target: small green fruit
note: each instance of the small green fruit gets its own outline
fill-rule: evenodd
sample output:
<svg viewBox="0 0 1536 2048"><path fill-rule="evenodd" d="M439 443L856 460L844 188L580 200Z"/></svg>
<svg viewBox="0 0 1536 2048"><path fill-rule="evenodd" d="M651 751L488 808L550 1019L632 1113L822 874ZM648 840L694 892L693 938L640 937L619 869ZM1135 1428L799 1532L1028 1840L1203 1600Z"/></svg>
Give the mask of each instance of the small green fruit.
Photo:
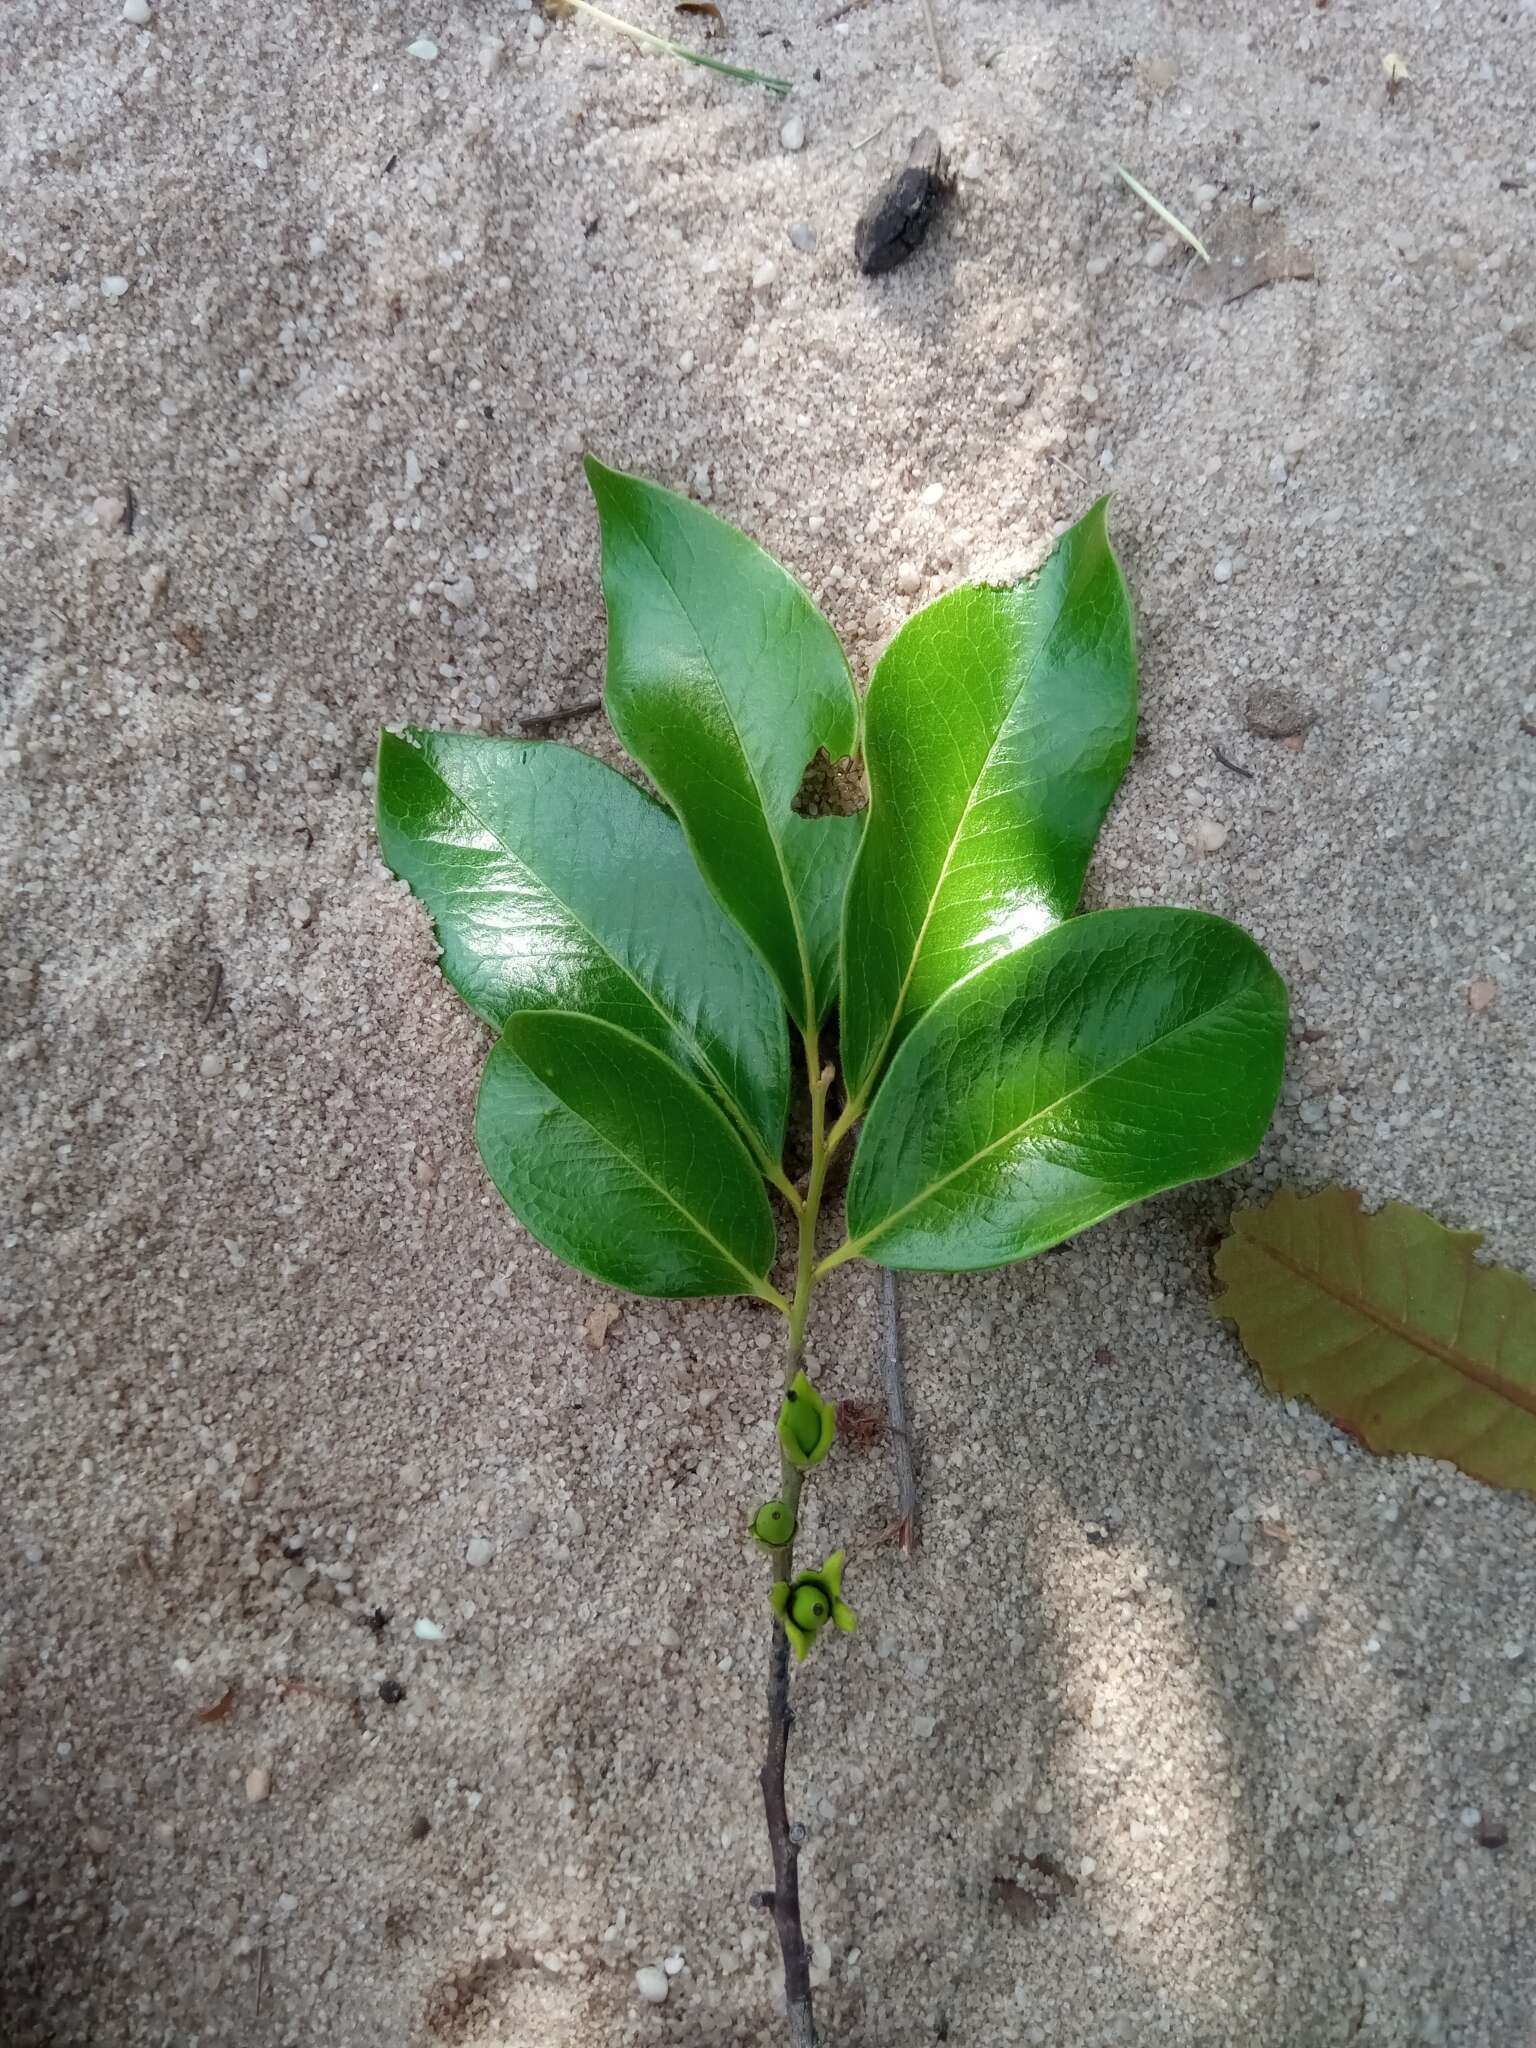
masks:
<svg viewBox="0 0 1536 2048"><path fill-rule="evenodd" d="M795 1521L785 1503L779 1500L772 1500L761 1505L754 1514L751 1525L753 1537L761 1547L770 1551L782 1549L792 1542L795 1531Z"/></svg>
<svg viewBox="0 0 1536 2048"><path fill-rule="evenodd" d="M856 1627L856 1616L841 1598L841 1580L845 1560L842 1551L831 1554L820 1568L798 1573L792 1582L777 1582L770 1590L770 1604L783 1625L798 1662L804 1660L821 1629L829 1619L838 1630L850 1634Z"/></svg>

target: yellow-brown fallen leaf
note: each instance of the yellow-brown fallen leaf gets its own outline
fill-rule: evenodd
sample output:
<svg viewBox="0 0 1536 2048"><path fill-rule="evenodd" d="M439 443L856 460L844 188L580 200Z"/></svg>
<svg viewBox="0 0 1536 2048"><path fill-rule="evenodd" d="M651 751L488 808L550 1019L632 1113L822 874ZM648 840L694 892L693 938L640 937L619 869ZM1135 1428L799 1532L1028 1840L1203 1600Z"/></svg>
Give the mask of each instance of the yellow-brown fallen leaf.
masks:
<svg viewBox="0 0 1536 2048"><path fill-rule="evenodd" d="M1335 1186L1308 1196L1284 1189L1266 1205L1238 1210L1214 1263L1223 1291L1212 1306L1233 1323L1272 1393L1306 1398L1373 1451L1445 1459L1488 1484L1536 1490L1536 1290L1521 1273L1475 1259L1480 1233L1449 1230L1421 1209L1395 1201L1368 1215L1357 1191Z"/></svg>

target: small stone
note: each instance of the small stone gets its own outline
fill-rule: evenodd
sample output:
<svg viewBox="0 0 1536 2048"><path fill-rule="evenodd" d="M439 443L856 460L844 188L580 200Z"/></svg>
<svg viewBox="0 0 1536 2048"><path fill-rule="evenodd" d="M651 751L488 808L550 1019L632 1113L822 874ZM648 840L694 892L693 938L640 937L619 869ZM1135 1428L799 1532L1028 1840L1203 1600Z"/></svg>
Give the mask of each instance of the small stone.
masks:
<svg viewBox="0 0 1536 2048"><path fill-rule="evenodd" d="M412 42L406 49L406 54L413 59L427 63L435 61L439 53L437 44L429 38L423 37Z"/></svg>
<svg viewBox="0 0 1536 2048"><path fill-rule="evenodd" d="M140 27L147 26L151 19L152 11L148 0L124 0L122 11L122 19L127 24Z"/></svg>
<svg viewBox="0 0 1536 2048"><path fill-rule="evenodd" d="M287 907L290 919L297 926L307 926L311 921L313 913L312 906L309 900L302 896L295 896L289 899Z"/></svg>
<svg viewBox="0 0 1536 2048"><path fill-rule="evenodd" d="M1249 730L1259 736L1278 740L1298 737L1306 732L1315 721L1315 715L1296 692L1286 685L1275 683L1258 683L1249 690L1244 713Z"/></svg>
<svg viewBox="0 0 1536 2048"><path fill-rule="evenodd" d="M764 259L754 270L751 282L753 292L766 292L775 282L777 275L777 264L771 259Z"/></svg>
<svg viewBox="0 0 1536 2048"><path fill-rule="evenodd" d="M126 515L126 502L114 496L102 495L95 498L92 509L96 525L104 531L111 531L119 525Z"/></svg>
<svg viewBox="0 0 1536 2048"><path fill-rule="evenodd" d="M418 1842L424 1840L430 1832L430 1821L426 1815L418 1815L413 1819L409 1832L411 1840Z"/></svg>
<svg viewBox="0 0 1536 2048"><path fill-rule="evenodd" d="M1478 977L1469 984L1467 992L1467 1001L1469 1009L1475 1013L1488 1009L1495 1000L1497 993L1497 985L1488 977Z"/></svg>
<svg viewBox="0 0 1536 2048"><path fill-rule="evenodd" d="M1469 1806L1461 1810L1459 1817L1460 1825L1469 1831L1477 1828L1482 1820L1481 1812L1477 1807Z"/></svg>
<svg viewBox="0 0 1536 2048"><path fill-rule="evenodd" d="M169 574L164 565L156 564L151 566L140 576L140 584L146 599L152 605L158 603L167 593L169 582Z"/></svg>
<svg viewBox="0 0 1536 2048"><path fill-rule="evenodd" d="M790 225L787 231L788 238L792 246L803 253L813 253L817 246L818 238L816 229L808 223L801 222Z"/></svg>
<svg viewBox="0 0 1536 2048"><path fill-rule="evenodd" d="M1146 250L1143 259L1147 267L1153 269L1161 268L1167 261L1171 253L1171 245L1165 240L1160 239L1152 242Z"/></svg>
<svg viewBox="0 0 1536 2048"><path fill-rule="evenodd" d="M1194 843L1198 850L1205 853L1215 853L1223 847L1227 840L1230 828L1215 818L1207 817L1200 820L1194 831Z"/></svg>
<svg viewBox="0 0 1536 2048"><path fill-rule="evenodd" d="M653 1966L646 1966L636 1970L634 1979L636 1990L642 2001L658 2005L666 2001L669 1988L669 1980L663 1968Z"/></svg>
<svg viewBox="0 0 1536 2048"><path fill-rule="evenodd" d="M1490 1850L1496 1850L1506 1846L1509 1838L1507 1827L1492 1818L1485 1818L1480 1820L1475 1830L1475 1839L1480 1846Z"/></svg>
<svg viewBox="0 0 1536 2048"><path fill-rule="evenodd" d="M669 1624L665 1624L657 1631L656 1638L657 1642L664 1650L675 1651L681 1647L681 1638L677 1630Z"/></svg>
<svg viewBox="0 0 1536 2048"><path fill-rule="evenodd" d="M215 1051L203 1054L199 1061L199 1072L205 1078L217 1078L226 1072L226 1062L223 1054Z"/></svg>
<svg viewBox="0 0 1536 2048"><path fill-rule="evenodd" d="M924 487L919 496L919 501L922 506L930 508L935 507L942 501L945 491L944 485L938 482L934 482Z"/></svg>
<svg viewBox="0 0 1536 2048"><path fill-rule="evenodd" d="M245 1780L245 1796L248 1802L255 1804L264 1802L269 1798L272 1787L272 1775L270 1769L264 1766L258 1766L251 1769Z"/></svg>
<svg viewBox="0 0 1536 2048"><path fill-rule="evenodd" d="M445 1632L441 1626L428 1617L418 1617L414 1624L414 1635L418 1640L435 1643L445 1641Z"/></svg>
<svg viewBox="0 0 1536 2048"><path fill-rule="evenodd" d="M481 42L478 59L480 72L483 78L490 79L498 70L504 55L506 46L504 40L498 36L489 36Z"/></svg>
<svg viewBox="0 0 1536 2048"><path fill-rule="evenodd" d="M1222 558L1215 563L1212 571L1213 579L1221 585L1230 582L1233 571L1233 566L1230 559Z"/></svg>
<svg viewBox="0 0 1536 2048"><path fill-rule="evenodd" d="M820 1989L830 1982L832 1974L832 1949L826 1941L816 1941L811 1946L809 1977L812 1989Z"/></svg>
<svg viewBox="0 0 1536 2048"><path fill-rule="evenodd" d="M685 1959L681 1951L675 1951L665 1958L662 1967L669 1978L674 1977L681 1973L685 1966Z"/></svg>
<svg viewBox="0 0 1536 2048"><path fill-rule="evenodd" d="M390 1678L381 1682L378 1689L378 1696L383 1703L389 1706L397 1705L403 1701L406 1695L404 1686L397 1680Z"/></svg>
<svg viewBox="0 0 1536 2048"><path fill-rule="evenodd" d="M465 1562L470 1569L479 1569L489 1563L494 1553L492 1544L485 1537L473 1537L467 1544L465 1554Z"/></svg>
<svg viewBox="0 0 1536 2048"><path fill-rule="evenodd" d="M111 1837L105 1829L99 1826L93 1825L86 1828L84 1835L85 1846L92 1855L98 1857L105 1855L111 1847Z"/></svg>
<svg viewBox="0 0 1536 2048"><path fill-rule="evenodd" d="M804 146L806 137L803 120L797 115L792 115L783 123L780 133L781 146L788 152L799 152Z"/></svg>
<svg viewBox="0 0 1536 2048"><path fill-rule="evenodd" d="M921 587L922 579L916 567L909 562L904 561L899 565L896 580L898 590L905 595L915 595Z"/></svg>
<svg viewBox="0 0 1536 2048"><path fill-rule="evenodd" d="M413 1460L403 1465L399 1474L399 1482L403 1491L412 1492L419 1490L423 1484L425 1475L422 1466Z"/></svg>
<svg viewBox="0 0 1536 2048"><path fill-rule="evenodd" d="M586 1523L584 1518L576 1508L572 1507L568 1510L565 1518L567 1530L572 1538L578 1539L586 1535Z"/></svg>
<svg viewBox="0 0 1536 2048"><path fill-rule="evenodd" d="M1520 1662L1525 1657L1525 1645L1521 1640L1511 1639L1503 1643L1501 1653L1505 1660L1512 1663Z"/></svg>
<svg viewBox="0 0 1536 2048"><path fill-rule="evenodd" d="M101 279L100 287L101 295L110 302L121 299L130 290L130 280L124 275L108 275Z"/></svg>
<svg viewBox="0 0 1536 2048"><path fill-rule="evenodd" d="M468 610L475 603L476 593L476 586L472 578L465 573L445 586L443 593L445 600L455 609L461 612Z"/></svg>

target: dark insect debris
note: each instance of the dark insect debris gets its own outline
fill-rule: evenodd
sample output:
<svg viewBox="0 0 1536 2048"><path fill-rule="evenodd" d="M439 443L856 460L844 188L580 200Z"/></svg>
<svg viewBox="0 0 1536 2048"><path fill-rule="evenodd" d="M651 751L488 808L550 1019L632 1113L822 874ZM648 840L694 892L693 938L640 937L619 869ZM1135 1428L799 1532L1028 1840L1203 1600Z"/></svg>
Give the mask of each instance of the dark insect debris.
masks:
<svg viewBox="0 0 1536 2048"><path fill-rule="evenodd" d="M856 225L854 246L857 262L864 275L877 275L901 265L922 246L938 206L950 188L936 131L927 128L914 139L905 165L886 181Z"/></svg>

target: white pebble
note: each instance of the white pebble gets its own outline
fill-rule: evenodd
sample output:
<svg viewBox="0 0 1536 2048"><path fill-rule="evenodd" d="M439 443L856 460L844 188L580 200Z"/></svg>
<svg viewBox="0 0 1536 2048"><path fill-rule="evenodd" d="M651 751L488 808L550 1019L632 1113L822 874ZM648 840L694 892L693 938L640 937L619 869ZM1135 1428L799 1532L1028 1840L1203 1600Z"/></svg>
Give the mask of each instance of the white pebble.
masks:
<svg viewBox="0 0 1536 2048"><path fill-rule="evenodd" d="M681 1951L675 1951L665 1959L662 1967L669 1978L680 1974L685 1966L685 1959Z"/></svg>
<svg viewBox="0 0 1536 2048"><path fill-rule="evenodd" d="M664 1650L675 1651L681 1647L681 1638L677 1630L669 1624L664 1624L657 1633L657 1642Z"/></svg>
<svg viewBox="0 0 1536 2048"><path fill-rule="evenodd" d="M806 139L804 124L799 116L793 115L785 121L780 132L781 145L786 151L797 152L803 148Z"/></svg>
<svg viewBox="0 0 1536 2048"><path fill-rule="evenodd" d="M301 896L293 896L288 903L288 913L293 923L301 927L310 923L312 916L312 906L308 899Z"/></svg>
<svg viewBox="0 0 1536 2048"><path fill-rule="evenodd" d="M102 278L100 285L101 295L111 302L122 298L130 290L130 281L126 276L116 275L109 275Z"/></svg>
<svg viewBox="0 0 1536 2048"><path fill-rule="evenodd" d="M262 1803L269 1798L272 1786L272 1773L266 1766L257 1766L248 1773L245 1782L245 1797L249 1803Z"/></svg>
<svg viewBox="0 0 1536 2048"><path fill-rule="evenodd" d="M913 595L920 589L922 580L917 568L909 562L904 561L899 565L896 579L898 590L905 595Z"/></svg>
<svg viewBox="0 0 1536 2048"><path fill-rule="evenodd" d="M414 1624L414 1634L418 1640L429 1642L440 1642L445 1640L445 1630L434 1621L425 1617L418 1617Z"/></svg>
<svg viewBox="0 0 1536 2048"><path fill-rule="evenodd" d="M1197 848L1205 853L1215 853L1224 845L1229 835L1229 827L1215 818L1205 817L1196 825L1194 837Z"/></svg>
<svg viewBox="0 0 1536 2048"><path fill-rule="evenodd" d="M445 586L443 594L447 602L455 609L462 612L473 606L476 596L476 586L472 578L467 575L462 575L453 582Z"/></svg>
<svg viewBox="0 0 1536 2048"><path fill-rule="evenodd" d="M655 1966L645 1966L635 1972L635 1984L638 1995L645 2002L658 2005L666 2001L669 1988L669 1980L664 1970Z"/></svg>
<svg viewBox="0 0 1536 2048"><path fill-rule="evenodd" d="M926 507L935 507L942 501L945 491L944 484L937 482L933 482L926 486L920 494L919 502Z"/></svg>
<svg viewBox="0 0 1536 2048"><path fill-rule="evenodd" d="M204 1078L215 1078L225 1073L226 1063L223 1054L216 1052L210 1052L202 1055L199 1061L199 1071Z"/></svg>
<svg viewBox="0 0 1536 2048"><path fill-rule="evenodd" d="M1217 583L1224 584L1230 581L1233 573L1233 566L1230 560L1226 558L1222 558L1215 563L1212 573L1214 579Z"/></svg>
<svg viewBox="0 0 1536 2048"><path fill-rule="evenodd" d="M424 37L414 41L408 46L405 54L421 62L433 62L439 53L437 44L429 38Z"/></svg>
<svg viewBox="0 0 1536 2048"><path fill-rule="evenodd" d="M1519 1662L1525 1654L1523 1642L1512 1639L1505 1642L1502 1647L1502 1655L1509 1662Z"/></svg>
<svg viewBox="0 0 1536 2048"><path fill-rule="evenodd" d="M113 496L101 495L94 500L93 513L97 526L105 531L113 530L126 515L126 502Z"/></svg>
<svg viewBox="0 0 1536 2048"><path fill-rule="evenodd" d="M147 0L124 0L122 11L122 19L130 25L142 27L147 25L151 18L151 8Z"/></svg>
<svg viewBox="0 0 1536 2048"><path fill-rule="evenodd" d="M1160 268L1167 260L1171 252L1170 245L1164 240L1159 239L1149 245L1144 256L1144 261L1147 267L1154 269Z"/></svg>
<svg viewBox="0 0 1536 2048"><path fill-rule="evenodd" d="M801 222L790 225L787 230L787 236L792 246L802 253L812 253L816 249L818 239L816 229L808 223Z"/></svg>
<svg viewBox="0 0 1536 2048"><path fill-rule="evenodd" d="M777 274L777 264L771 259L765 259L754 270L751 281L753 291L766 291L774 284Z"/></svg>
<svg viewBox="0 0 1536 2048"><path fill-rule="evenodd" d="M1474 1806L1468 1806L1460 1811L1459 1820L1462 1827L1469 1830L1476 1828L1479 1824L1482 1818L1480 1810Z"/></svg>
<svg viewBox="0 0 1536 2048"><path fill-rule="evenodd" d="M465 1554L466 1564L472 1569L478 1569L489 1563L493 1554L493 1546L490 1541L482 1537L474 1537L467 1543Z"/></svg>

